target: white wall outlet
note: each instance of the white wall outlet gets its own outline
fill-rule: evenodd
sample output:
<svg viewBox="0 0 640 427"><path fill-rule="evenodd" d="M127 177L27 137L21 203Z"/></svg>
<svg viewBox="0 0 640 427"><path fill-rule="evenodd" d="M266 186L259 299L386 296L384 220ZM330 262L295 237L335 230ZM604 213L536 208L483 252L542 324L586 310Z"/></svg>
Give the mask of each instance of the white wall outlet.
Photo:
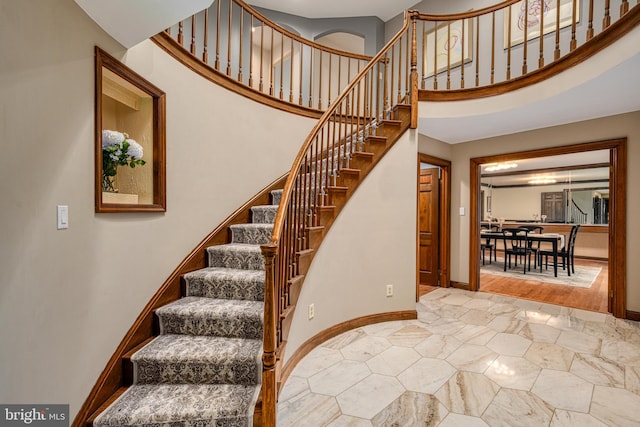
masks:
<svg viewBox="0 0 640 427"><path fill-rule="evenodd" d="M393 296L394 290L393 291L393 286L392 284L388 284L386 287L386 296L389 297Z"/></svg>
<svg viewBox="0 0 640 427"><path fill-rule="evenodd" d="M69 227L68 222L68 206L66 205L58 205L57 208L57 229L66 229Z"/></svg>
<svg viewBox="0 0 640 427"><path fill-rule="evenodd" d="M308 319L310 320L314 318L315 314L315 308L314 304L309 304L308 309Z"/></svg>

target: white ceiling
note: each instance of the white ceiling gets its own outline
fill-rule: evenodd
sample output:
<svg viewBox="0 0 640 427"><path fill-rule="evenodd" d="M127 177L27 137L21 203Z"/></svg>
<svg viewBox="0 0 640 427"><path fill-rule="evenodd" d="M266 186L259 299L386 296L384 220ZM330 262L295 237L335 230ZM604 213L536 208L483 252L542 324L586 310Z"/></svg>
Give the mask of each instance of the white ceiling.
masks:
<svg viewBox="0 0 640 427"><path fill-rule="evenodd" d="M619 65L580 85L559 92L553 91L551 96L543 97L534 102L520 104L512 98L502 104L510 106L506 110L493 111L479 107L477 112L461 116L443 114L439 117L419 117L419 132L447 143L459 143L542 128L587 120L640 110L640 84L637 78L640 72L640 53L637 54ZM496 98L507 99L509 94L496 96ZM421 111L433 111L433 108L425 107ZM531 90L538 90L542 93L547 91L530 87Z"/></svg>
<svg viewBox="0 0 640 427"><path fill-rule="evenodd" d="M247 2L251 5L308 18L328 18L345 17L376 16L382 20L387 21L419 2L415 0L301 0L251 0Z"/></svg>

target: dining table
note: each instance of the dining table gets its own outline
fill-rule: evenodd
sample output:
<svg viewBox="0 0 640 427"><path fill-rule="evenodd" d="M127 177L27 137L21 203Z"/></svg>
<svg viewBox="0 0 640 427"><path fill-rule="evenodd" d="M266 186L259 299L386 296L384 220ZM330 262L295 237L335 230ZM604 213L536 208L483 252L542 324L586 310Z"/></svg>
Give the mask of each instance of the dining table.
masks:
<svg viewBox="0 0 640 427"><path fill-rule="evenodd" d="M529 233L526 237L529 241L540 242L546 242L551 244L554 261L554 277L557 277L558 268L558 264L557 262L559 250L563 248L565 236L563 234L555 233ZM496 231L481 230L481 238L489 241L493 239L494 241L507 239L513 239L513 236L509 235L505 235L500 231L496 232ZM525 240L525 235L515 235L520 240Z"/></svg>

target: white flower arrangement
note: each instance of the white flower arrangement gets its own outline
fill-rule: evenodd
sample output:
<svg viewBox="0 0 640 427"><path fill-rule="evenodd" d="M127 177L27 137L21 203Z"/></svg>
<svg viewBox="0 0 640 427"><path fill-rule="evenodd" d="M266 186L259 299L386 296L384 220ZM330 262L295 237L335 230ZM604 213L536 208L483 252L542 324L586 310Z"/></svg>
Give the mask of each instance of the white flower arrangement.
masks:
<svg viewBox="0 0 640 427"><path fill-rule="evenodd" d="M133 169L136 165L143 166L146 162L142 160L143 154L143 149L141 145L134 140L129 138L127 133L109 130L102 130L102 155L103 191L116 191L113 187L113 178L117 173L117 166L129 166Z"/></svg>

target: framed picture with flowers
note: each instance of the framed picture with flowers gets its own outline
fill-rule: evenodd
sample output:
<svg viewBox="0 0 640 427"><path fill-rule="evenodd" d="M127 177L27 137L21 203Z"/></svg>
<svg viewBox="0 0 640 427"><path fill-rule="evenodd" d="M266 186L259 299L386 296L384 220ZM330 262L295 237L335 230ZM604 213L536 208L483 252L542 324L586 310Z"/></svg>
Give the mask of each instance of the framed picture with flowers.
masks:
<svg viewBox="0 0 640 427"><path fill-rule="evenodd" d="M95 212L166 212L165 122L165 93L101 49L96 46L95 51L96 79L95 86Z"/></svg>

